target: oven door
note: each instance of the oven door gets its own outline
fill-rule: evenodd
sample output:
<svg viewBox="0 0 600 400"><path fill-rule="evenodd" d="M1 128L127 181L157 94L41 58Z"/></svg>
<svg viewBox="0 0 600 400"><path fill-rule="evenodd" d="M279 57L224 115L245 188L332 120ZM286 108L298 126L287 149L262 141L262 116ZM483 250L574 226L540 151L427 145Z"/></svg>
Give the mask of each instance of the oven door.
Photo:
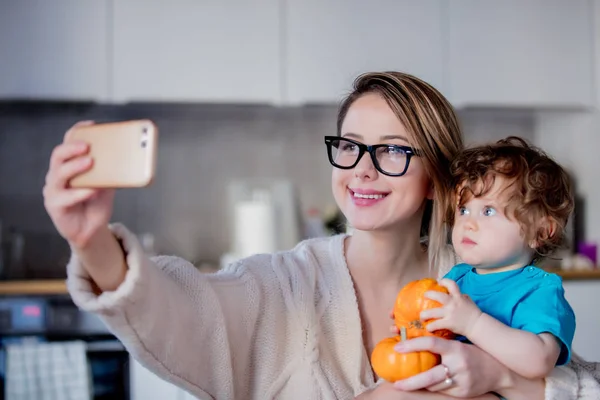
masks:
<svg viewBox="0 0 600 400"><path fill-rule="evenodd" d="M92 395L91 400L130 400L130 366L129 355L118 340L88 340L86 344L87 362ZM26 342L47 343L46 338L34 336L12 336L1 338L0 357L0 400L5 399L6 367L7 359L5 345ZM81 341L84 338L76 338ZM66 337L61 340L68 340Z"/></svg>
<svg viewBox="0 0 600 400"><path fill-rule="evenodd" d="M43 343L70 341L84 341L86 349L87 369L93 400L130 400L130 361L129 354L121 343L96 316L78 309L68 296L16 296L0 298L0 400L4 399L6 376L6 345L22 343L28 341ZM32 362L39 360L33 356ZM33 379L29 375L26 379Z"/></svg>
<svg viewBox="0 0 600 400"><path fill-rule="evenodd" d="M91 379L93 390L93 400L130 400L130 370L129 353L124 348L120 342L116 341L88 342L88 348L87 353Z"/></svg>

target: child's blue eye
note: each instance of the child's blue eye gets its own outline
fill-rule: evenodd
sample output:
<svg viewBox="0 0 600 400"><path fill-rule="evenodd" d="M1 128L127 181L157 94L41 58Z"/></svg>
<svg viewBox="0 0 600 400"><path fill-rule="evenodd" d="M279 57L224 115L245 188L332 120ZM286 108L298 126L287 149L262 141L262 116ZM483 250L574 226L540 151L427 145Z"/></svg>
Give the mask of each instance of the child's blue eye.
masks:
<svg viewBox="0 0 600 400"><path fill-rule="evenodd" d="M459 207L458 210L458 214L461 215L467 215L469 213L467 209L465 208L467 207Z"/></svg>
<svg viewBox="0 0 600 400"><path fill-rule="evenodd" d="M492 207L485 207L483 210L483 215L486 216L494 216L496 214L496 210Z"/></svg>

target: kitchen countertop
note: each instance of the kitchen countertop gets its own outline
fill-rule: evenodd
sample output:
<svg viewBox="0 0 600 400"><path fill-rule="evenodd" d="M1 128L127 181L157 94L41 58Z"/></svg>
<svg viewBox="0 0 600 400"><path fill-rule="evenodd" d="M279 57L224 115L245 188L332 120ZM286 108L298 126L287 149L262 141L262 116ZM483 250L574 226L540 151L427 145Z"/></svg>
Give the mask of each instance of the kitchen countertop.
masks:
<svg viewBox="0 0 600 400"><path fill-rule="evenodd" d="M20 281L16 280L12 281L0 281L0 296L9 295L42 295L63 294L67 294L66 281L61 279L62 280L24 280Z"/></svg>
<svg viewBox="0 0 600 400"><path fill-rule="evenodd" d="M563 270L547 269L548 272L552 272L557 274L562 277L563 281L572 280L600 280L600 268L596 268L591 270Z"/></svg>
<svg viewBox="0 0 600 400"><path fill-rule="evenodd" d="M63 294L67 294L66 281L62 280L48 280L0 281L0 296L11 295L36 295ZM600 268L584 271L568 270L561 270L547 269L548 272L556 273L566 281L587 280L600 280Z"/></svg>

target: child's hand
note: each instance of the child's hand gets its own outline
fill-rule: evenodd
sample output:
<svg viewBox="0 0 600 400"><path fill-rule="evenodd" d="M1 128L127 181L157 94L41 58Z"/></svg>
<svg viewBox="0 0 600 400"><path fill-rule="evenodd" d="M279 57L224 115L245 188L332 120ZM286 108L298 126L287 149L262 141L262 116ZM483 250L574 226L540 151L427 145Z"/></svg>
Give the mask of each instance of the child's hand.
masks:
<svg viewBox="0 0 600 400"><path fill-rule="evenodd" d="M442 304L442 307L426 310L421 312L420 317L423 320L436 319L427 325L427 330L431 332L440 329L448 329L455 333L468 337L474 325L482 314L482 312L469 296L461 294L460 290L454 281L449 279L443 279L438 283L447 288L450 294L434 291L429 291L425 293L425 297L437 301Z"/></svg>

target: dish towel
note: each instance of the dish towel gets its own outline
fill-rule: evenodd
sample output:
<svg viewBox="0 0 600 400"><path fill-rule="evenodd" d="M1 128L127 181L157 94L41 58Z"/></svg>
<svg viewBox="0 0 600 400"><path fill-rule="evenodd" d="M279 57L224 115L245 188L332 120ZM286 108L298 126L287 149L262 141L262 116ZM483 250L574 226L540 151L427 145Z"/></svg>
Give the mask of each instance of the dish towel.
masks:
<svg viewBox="0 0 600 400"><path fill-rule="evenodd" d="M15 344L8 345L6 349L6 375L5 396L6 400L91 400L90 376L87 362L86 345L83 341L62 342Z"/></svg>

